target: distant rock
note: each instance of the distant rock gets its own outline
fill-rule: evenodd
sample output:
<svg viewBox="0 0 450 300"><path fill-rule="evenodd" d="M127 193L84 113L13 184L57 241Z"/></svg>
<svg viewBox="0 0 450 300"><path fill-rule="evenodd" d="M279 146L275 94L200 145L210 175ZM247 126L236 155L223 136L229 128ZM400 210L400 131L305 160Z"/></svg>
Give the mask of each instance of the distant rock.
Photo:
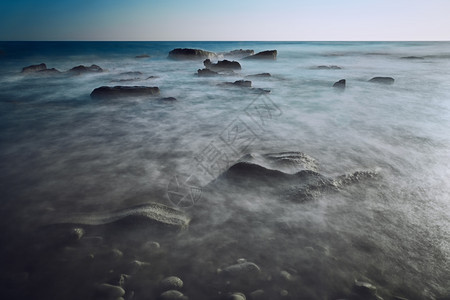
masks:
<svg viewBox="0 0 450 300"><path fill-rule="evenodd" d="M242 58L249 56L254 55L254 50L247 49L247 50L240 49L238 50L233 50L228 52L222 53L221 54L225 57Z"/></svg>
<svg viewBox="0 0 450 300"><path fill-rule="evenodd" d="M223 60L216 63L212 63L210 59L206 59L203 63L206 68L216 72L226 71L233 70L241 70L241 65L236 61Z"/></svg>
<svg viewBox="0 0 450 300"><path fill-rule="evenodd" d="M229 276L233 277L240 276L249 276L253 275L258 274L261 272L260 268L255 263L251 262L244 261L237 264L231 265L222 269L218 269L218 274L225 276Z"/></svg>
<svg viewBox="0 0 450 300"><path fill-rule="evenodd" d="M151 56L147 54L143 54L135 56L135 58L148 58Z"/></svg>
<svg viewBox="0 0 450 300"><path fill-rule="evenodd" d="M198 69L197 74L200 77L210 77L219 75L219 73L206 68L202 69Z"/></svg>
<svg viewBox="0 0 450 300"><path fill-rule="evenodd" d="M321 65L319 66L318 66L314 69L323 70L338 70L342 69L341 67L334 65L328 65L330 66L325 65Z"/></svg>
<svg viewBox="0 0 450 300"><path fill-rule="evenodd" d="M342 79L338 81L333 84L333 88L344 89L345 89L346 85L346 80L344 79Z"/></svg>
<svg viewBox="0 0 450 300"><path fill-rule="evenodd" d="M151 79L156 79L160 77L158 76L150 76L146 78L146 80Z"/></svg>
<svg viewBox="0 0 450 300"><path fill-rule="evenodd" d="M160 91L158 87L136 86L117 86L111 87L107 86L104 86L94 89L90 95L93 98L109 98L128 97L151 96L159 95Z"/></svg>
<svg viewBox="0 0 450 300"><path fill-rule="evenodd" d="M385 84L393 84L394 82L394 78L390 77L375 77L371 79L368 81L370 82Z"/></svg>
<svg viewBox="0 0 450 300"><path fill-rule="evenodd" d="M177 48L169 52L168 58L174 59L177 60L193 60L204 59L209 58L210 59L218 57L215 53L199 49L181 48Z"/></svg>
<svg viewBox="0 0 450 300"><path fill-rule="evenodd" d="M39 73L52 75L55 74L60 74L62 73L58 70L54 68L50 68L52 69L47 69L39 71L37 72Z"/></svg>
<svg viewBox="0 0 450 300"><path fill-rule="evenodd" d="M160 98L160 100L165 101L176 101L178 100L174 97L163 97L165 98Z"/></svg>
<svg viewBox="0 0 450 300"><path fill-rule="evenodd" d="M128 71L130 72L125 72L118 74L121 75L136 76L142 75L142 72L138 71Z"/></svg>
<svg viewBox="0 0 450 300"><path fill-rule="evenodd" d="M38 65L31 65L23 68L21 73L32 73L42 71L47 69L47 67L45 63L42 63Z"/></svg>
<svg viewBox="0 0 450 300"><path fill-rule="evenodd" d="M255 59L272 60L276 60L277 54L277 50L266 50L268 51L263 51L253 55L245 57L245 59Z"/></svg>
<svg viewBox="0 0 450 300"><path fill-rule="evenodd" d="M246 87L250 87L252 86L252 82L248 80L238 80L234 82L226 82L219 85L232 86Z"/></svg>
<svg viewBox="0 0 450 300"><path fill-rule="evenodd" d="M83 65L80 65L73 68L68 71L70 72L79 75L79 74L90 73L98 73L103 72L103 69L97 65L94 64L88 67L87 67Z"/></svg>
<svg viewBox="0 0 450 300"><path fill-rule="evenodd" d="M258 78L267 77L271 77L271 74L269 73L258 73L260 74L256 74L244 76L247 78Z"/></svg>
<svg viewBox="0 0 450 300"><path fill-rule="evenodd" d="M401 57L401 59L416 60L423 60L424 58L425 57L411 56L407 56L405 57Z"/></svg>

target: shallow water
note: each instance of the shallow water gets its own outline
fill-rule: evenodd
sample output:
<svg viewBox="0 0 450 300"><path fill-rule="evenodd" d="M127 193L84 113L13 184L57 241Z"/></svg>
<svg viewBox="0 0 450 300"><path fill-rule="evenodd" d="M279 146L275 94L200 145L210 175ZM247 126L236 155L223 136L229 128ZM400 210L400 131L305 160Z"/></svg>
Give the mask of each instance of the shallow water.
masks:
<svg viewBox="0 0 450 300"><path fill-rule="evenodd" d="M367 299L354 288L355 280L372 283L382 299L445 299L449 298L450 220L449 173L450 150L450 43L397 43L159 42L137 43L10 43L0 42L0 49L0 150L1 226L2 290L11 299L97 299L95 286L131 272L129 264L134 260L148 262L150 266L132 274L124 286L126 299L156 299L160 293L157 286L163 277L178 276L184 281L183 293L191 299L226 299L231 292L241 292L252 300L251 291L265 290L265 299ZM306 198L299 197L305 190L302 182L285 185L276 178L259 182L256 174L249 172L247 182L224 184L222 173L247 154L260 155L298 150L310 157L317 172L330 179L357 171L377 172L377 177L330 190L317 190ZM61 243L58 233L42 231L39 226L66 215L110 211L147 202L158 202L184 210L192 219L188 229L177 231L151 226L86 226L83 239ZM206 78L194 76L202 61L175 61L167 59L168 51L178 47L190 47L219 52L237 49L278 50L277 61L239 60L243 69L235 75ZM175 97L178 101L171 102L142 97L133 99L93 100L89 95L93 89L104 85L138 85L159 86L162 97ZM75 66L96 64L107 71L99 74L42 76L20 74L22 67L41 63L64 72ZM216 270L235 264L240 257L257 264L261 272L228 277ZM259 90L217 85L262 72L272 73L270 78L251 78L253 87L272 90L269 94L260 94ZM376 75L396 78L394 85L381 85L367 82ZM305 166L293 164L288 167L270 166L292 175ZM346 78L348 87L341 92L331 88L334 82ZM338 65L340 70L317 70L319 65ZM109 249L119 249L124 255L116 258ZM153 249L150 241L159 242L161 248ZM136 59L139 54L150 54L149 58ZM290 281L286 279L282 270L291 273ZM175 188L187 181L191 187ZM123 74L137 70L143 74ZM64 225L61 232L71 232ZM412 56L423 59L405 59Z"/></svg>

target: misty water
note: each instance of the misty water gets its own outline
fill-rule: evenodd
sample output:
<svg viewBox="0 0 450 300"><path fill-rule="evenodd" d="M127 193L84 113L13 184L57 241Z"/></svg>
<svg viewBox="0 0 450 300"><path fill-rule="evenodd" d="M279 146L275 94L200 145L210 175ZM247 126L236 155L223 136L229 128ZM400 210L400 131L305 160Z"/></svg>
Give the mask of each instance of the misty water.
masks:
<svg viewBox="0 0 450 300"><path fill-rule="evenodd" d="M256 299L450 299L450 283L450 42L344 42L340 43L250 42L152 42L54 43L0 42L0 225L0 287L6 299L158 299L164 290L162 279L175 275L184 282L179 295L164 299ZM191 219L189 226L175 229L157 224L115 222L101 225L59 224L76 216L96 216L154 201L180 211ZM197 48L219 53L237 49L278 50L276 61L235 59L243 66L237 73L201 78L195 73L204 66L202 60L170 60L167 53L175 48ZM96 87L119 85L160 87L161 96L108 99L91 99L90 94ZM21 74L21 68L42 63L64 72L78 65L99 65L105 72L81 74ZM390 85L368 82L375 76L393 77L396 81ZM241 79L252 80L252 88L223 85ZM346 90L332 88L334 82L346 78ZM105 292L104 283L124 288ZM245 77L268 72L270 77ZM162 100L173 96L177 101ZM146 53L149 57L135 58Z"/></svg>

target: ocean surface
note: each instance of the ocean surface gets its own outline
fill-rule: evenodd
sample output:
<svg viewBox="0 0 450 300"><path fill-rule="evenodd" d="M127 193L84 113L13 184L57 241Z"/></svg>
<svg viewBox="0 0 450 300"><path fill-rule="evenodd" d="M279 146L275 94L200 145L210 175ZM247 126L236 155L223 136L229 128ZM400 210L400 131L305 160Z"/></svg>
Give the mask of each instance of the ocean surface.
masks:
<svg viewBox="0 0 450 300"><path fill-rule="evenodd" d="M0 286L3 299L245 299L314 299L450 299L450 42L0 42ZM228 58L221 53L237 49L278 50L276 61L229 58L240 62L242 70L214 77L198 77L197 70L203 68L203 60L168 60L168 52L176 48L196 48L219 53L219 59ZM86 224L86 215L113 219L111 212L156 202L177 210L191 218L190 225L175 229L160 224L132 222ZM159 86L160 96L107 99L92 99L89 94L99 86ZM64 73L59 74L21 73L23 67L43 63ZM99 65L104 72L73 75L65 72L78 65ZM378 76L395 78L394 84L381 84L368 81ZM243 79L252 81L252 88L223 84ZM183 286L164 281L169 275L181 278ZM340 79L346 79L345 90L331 87ZM271 77L245 77L268 72ZM175 102L162 99L174 96Z"/></svg>

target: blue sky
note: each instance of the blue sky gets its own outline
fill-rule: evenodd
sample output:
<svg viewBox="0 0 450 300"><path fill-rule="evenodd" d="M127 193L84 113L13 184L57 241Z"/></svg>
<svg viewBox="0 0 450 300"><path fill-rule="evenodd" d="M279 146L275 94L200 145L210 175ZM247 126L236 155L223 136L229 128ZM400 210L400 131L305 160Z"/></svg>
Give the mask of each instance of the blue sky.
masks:
<svg viewBox="0 0 450 300"><path fill-rule="evenodd" d="M450 0L304 0L230 0L224 1L186 0L61 0L57 1L43 0L0 0L0 40L243 40L450 40Z"/></svg>

